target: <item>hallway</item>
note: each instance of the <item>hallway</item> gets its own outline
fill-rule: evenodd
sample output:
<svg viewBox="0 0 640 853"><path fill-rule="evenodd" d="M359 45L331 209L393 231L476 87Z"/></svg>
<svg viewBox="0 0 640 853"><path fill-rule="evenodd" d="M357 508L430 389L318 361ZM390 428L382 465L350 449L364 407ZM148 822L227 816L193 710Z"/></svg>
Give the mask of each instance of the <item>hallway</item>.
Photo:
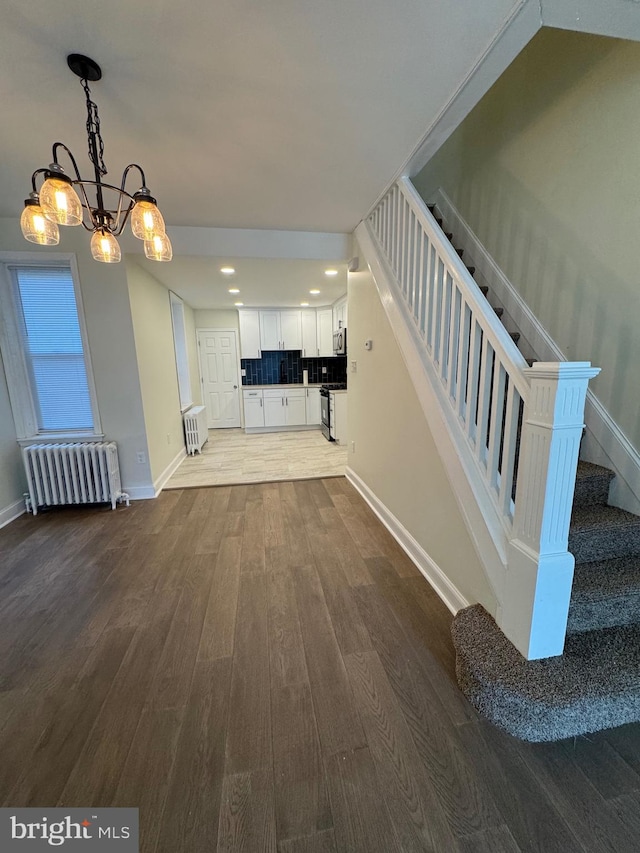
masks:
<svg viewBox="0 0 640 853"><path fill-rule="evenodd" d="M425 851L472 853L636 851L640 846L640 725L553 745L523 744L480 721L456 687L449 614L423 578L344 478L163 492L157 500L136 502L127 510L65 509L22 518L0 531L0 678L0 802L13 806L136 806L140 808L141 851L163 853L230 851L295 853Z"/></svg>

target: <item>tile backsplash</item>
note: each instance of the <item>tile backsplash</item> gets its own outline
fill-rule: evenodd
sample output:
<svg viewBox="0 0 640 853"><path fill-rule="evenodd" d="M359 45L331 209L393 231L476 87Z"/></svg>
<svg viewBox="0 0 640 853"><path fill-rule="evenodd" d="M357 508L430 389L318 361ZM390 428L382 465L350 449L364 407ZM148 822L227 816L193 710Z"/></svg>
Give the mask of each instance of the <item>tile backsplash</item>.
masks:
<svg viewBox="0 0 640 853"><path fill-rule="evenodd" d="M241 359L241 366L247 374L242 377L242 385L292 384L303 383L303 370L308 370L308 380L310 384L346 382L347 376L347 360L345 356L318 358L302 358L300 351L263 351L262 359ZM322 367L326 367L326 373L322 373Z"/></svg>

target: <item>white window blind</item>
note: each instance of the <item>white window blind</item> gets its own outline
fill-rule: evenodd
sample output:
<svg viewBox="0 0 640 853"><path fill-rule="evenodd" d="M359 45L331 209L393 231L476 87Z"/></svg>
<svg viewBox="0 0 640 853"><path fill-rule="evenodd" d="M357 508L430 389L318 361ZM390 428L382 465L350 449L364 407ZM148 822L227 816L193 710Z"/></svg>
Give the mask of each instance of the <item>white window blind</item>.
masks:
<svg viewBox="0 0 640 853"><path fill-rule="evenodd" d="M73 278L70 269L61 267L20 267L11 268L22 315L19 322L25 359L31 383L31 389L36 411L37 425L40 432L92 430L94 425L85 359L76 303Z"/></svg>

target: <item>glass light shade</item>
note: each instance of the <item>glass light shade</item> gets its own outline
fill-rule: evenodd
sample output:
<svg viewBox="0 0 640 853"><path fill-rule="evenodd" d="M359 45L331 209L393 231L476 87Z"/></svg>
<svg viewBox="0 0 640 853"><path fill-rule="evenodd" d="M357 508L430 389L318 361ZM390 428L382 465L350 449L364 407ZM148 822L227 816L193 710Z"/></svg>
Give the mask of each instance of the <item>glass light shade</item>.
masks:
<svg viewBox="0 0 640 853"><path fill-rule="evenodd" d="M157 206L152 202L144 200L139 200L135 204L131 213L131 226L133 234L138 238L147 241L151 241L156 235L165 235L165 225L163 217Z"/></svg>
<svg viewBox="0 0 640 853"><path fill-rule="evenodd" d="M53 222L62 225L76 226L82 224L82 206L79 198L71 183L54 177L49 177L43 184L39 194L41 206L46 217Z"/></svg>
<svg viewBox="0 0 640 853"><path fill-rule="evenodd" d="M93 233L91 241L91 249L92 257L97 261L108 263L116 263L121 261L121 251L117 240L110 232L97 229Z"/></svg>
<svg viewBox="0 0 640 853"><path fill-rule="evenodd" d="M51 221L45 217L40 205L36 203L27 203L22 213L20 221L22 233L26 240L42 245L57 245L59 242L59 230L57 224Z"/></svg>
<svg viewBox="0 0 640 853"><path fill-rule="evenodd" d="M172 258L172 248L170 240L166 234L156 235L150 240L144 240L144 249L147 259L159 261L170 261Z"/></svg>

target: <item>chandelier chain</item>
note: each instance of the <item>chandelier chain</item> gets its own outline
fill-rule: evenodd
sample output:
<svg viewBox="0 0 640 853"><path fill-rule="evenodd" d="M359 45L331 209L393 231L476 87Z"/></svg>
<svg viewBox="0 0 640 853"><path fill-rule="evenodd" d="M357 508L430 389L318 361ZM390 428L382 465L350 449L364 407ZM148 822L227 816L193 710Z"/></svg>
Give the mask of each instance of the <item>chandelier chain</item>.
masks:
<svg viewBox="0 0 640 853"><path fill-rule="evenodd" d="M107 174L107 170L103 159L104 151L104 145L100 130L100 121L97 105L92 101L90 89L86 79L82 77L81 82L85 91L87 110L87 121L86 126L89 142L88 155L90 160L101 175L103 176ZM94 150L91 144L92 137L97 141L97 150Z"/></svg>

